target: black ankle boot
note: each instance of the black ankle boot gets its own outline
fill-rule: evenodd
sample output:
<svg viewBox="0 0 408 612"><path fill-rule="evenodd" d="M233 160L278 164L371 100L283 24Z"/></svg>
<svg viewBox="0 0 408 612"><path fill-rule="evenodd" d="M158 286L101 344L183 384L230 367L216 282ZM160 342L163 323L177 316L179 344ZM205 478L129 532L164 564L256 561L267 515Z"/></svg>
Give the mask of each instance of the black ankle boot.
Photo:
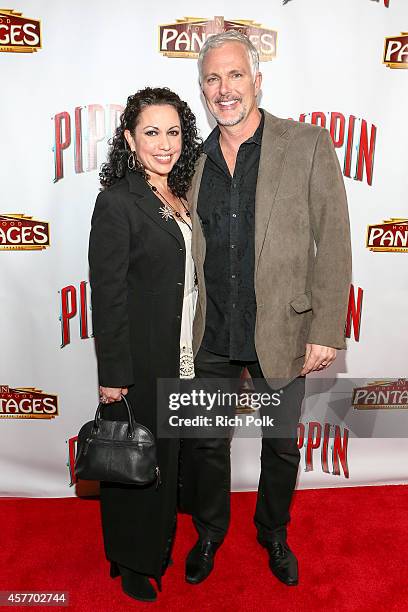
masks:
<svg viewBox="0 0 408 612"><path fill-rule="evenodd" d="M122 578L122 589L125 594L134 599L145 602L154 602L157 598L157 594L153 586L150 582L148 577L118 564L114 562L111 562L110 574L113 579L120 574Z"/></svg>
<svg viewBox="0 0 408 612"><path fill-rule="evenodd" d="M176 529L177 519L177 514L175 514L170 534L167 540L162 565L162 577L166 571L169 566L173 565L173 561L171 557L172 552L174 543L174 538Z"/></svg>

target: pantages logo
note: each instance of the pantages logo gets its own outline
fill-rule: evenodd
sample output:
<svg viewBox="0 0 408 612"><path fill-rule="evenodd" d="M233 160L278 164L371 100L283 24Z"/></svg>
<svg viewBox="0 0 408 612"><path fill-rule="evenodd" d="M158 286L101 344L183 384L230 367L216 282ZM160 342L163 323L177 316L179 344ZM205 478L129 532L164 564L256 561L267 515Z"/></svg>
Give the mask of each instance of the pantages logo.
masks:
<svg viewBox="0 0 408 612"><path fill-rule="evenodd" d="M6 385L0 385L0 418L35 419L51 419L58 416L58 396L49 393L45 393L40 389L30 387L12 388Z"/></svg>
<svg viewBox="0 0 408 612"><path fill-rule="evenodd" d="M37 220L30 216L26 216L23 214L0 214L0 250L42 250L50 246L49 229L49 223Z"/></svg>
<svg viewBox="0 0 408 612"><path fill-rule="evenodd" d="M390 218L392 219L382 221L383 223L368 226L367 231L366 245L369 250L376 252L408 252L408 219L404 218Z"/></svg>
<svg viewBox="0 0 408 612"><path fill-rule="evenodd" d="M159 52L168 57L197 58L202 47L208 37L212 35L234 29L246 35L258 50L260 61L271 61L276 55L276 47L277 31L261 27L261 25L252 20L226 20L221 16L217 16L213 19L188 17L178 19L173 23L159 26Z"/></svg>
<svg viewBox="0 0 408 612"><path fill-rule="evenodd" d="M383 62L388 67L393 69L408 68L408 32L402 32L400 36L391 36L385 38Z"/></svg>
<svg viewBox="0 0 408 612"><path fill-rule="evenodd" d="M408 379L401 378L395 381L377 381L370 383L365 387L355 388L353 392L352 404L355 409L408 409Z"/></svg>
<svg viewBox="0 0 408 612"><path fill-rule="evenodd" d="M0 51L6 52L31 53L35 52L42 47L41 34L41 23L39 20L26 17L19 13L11 9L0 9Z"/></svg>

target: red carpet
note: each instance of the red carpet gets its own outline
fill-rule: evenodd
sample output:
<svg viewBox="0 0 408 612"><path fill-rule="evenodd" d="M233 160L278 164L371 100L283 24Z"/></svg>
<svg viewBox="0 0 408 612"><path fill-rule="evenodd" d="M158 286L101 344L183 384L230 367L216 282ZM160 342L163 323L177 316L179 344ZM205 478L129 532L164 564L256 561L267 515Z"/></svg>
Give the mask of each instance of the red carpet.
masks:
<svg viewBox="0 0 408 612"><path fill-rule="evenodd" d="M183 578L185 555L196 539L189 516L180 516L172 566L163 580L163 590L156 604L140 604L122 594L119 579L109 579L101 538L98 501L82 499L3 499L0 503L1 530L0 541L0 590L65 590L70 592L70 606L66 610L110 612L129 609L179 611L254 611L275 610L281 612L291 612L296 610L319 611L403 612L408 610L408 486L384 486L297 491L295 495L289 541L300 561L300 585L289 588L279 583L268 570L266 553L256 542L252 518L255 501L255 493L232 494L232 523L227 539L217 555L215 570L205 583L195 586L186 585Z"/></svg>

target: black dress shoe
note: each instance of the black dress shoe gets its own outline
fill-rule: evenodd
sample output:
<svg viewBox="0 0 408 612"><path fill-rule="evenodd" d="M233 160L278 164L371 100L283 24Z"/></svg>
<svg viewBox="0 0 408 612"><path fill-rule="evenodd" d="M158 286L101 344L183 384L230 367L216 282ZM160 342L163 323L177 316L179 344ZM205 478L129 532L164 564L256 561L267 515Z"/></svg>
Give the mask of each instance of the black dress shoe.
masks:
<svg viewBox="0 0 408 612"><path fill-rule="evenodd" d="M258 540L262 546L266 548L269 554L269 566L273 574L282 582L288 586L296 586L298 583L298 563L296 558L285 541L264 541Z"/></svg>
<svg viewBox="0 0 408 612"><path fill-rule="evenodd" d="M211 572L214 566L214 560L215 554L221 543L208 540L198 540L197 542L188 555L186 562L186 581L191 584L198 584L207 578Z"/></svg>
<svg viewBox="0 0 408 612"><path fill-rule="evenodd" d="M147 576L138 573L130 569L120 565L115 562L111 562L110 575L113 579L114 578L121 574L122 580L122 589L126 595L139 601L148 602L154 602L157 598L157 594L154 588L150 582Z"/></svg>

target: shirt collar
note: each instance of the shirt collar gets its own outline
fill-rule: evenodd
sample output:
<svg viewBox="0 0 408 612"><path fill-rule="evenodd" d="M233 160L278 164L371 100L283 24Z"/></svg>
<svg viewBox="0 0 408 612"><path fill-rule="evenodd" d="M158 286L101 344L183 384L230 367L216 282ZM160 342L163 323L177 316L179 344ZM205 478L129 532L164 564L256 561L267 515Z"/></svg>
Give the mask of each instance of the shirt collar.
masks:
<svg viewBox="0 0 408 612"><path fill-rule="evenodd" d="M203 145L203 149L204 153L208 155L215 151L219 144L219 138L220 132L218 124L212 131L205 141ZM265 117L263 109L260 108L261 118L259 125L254 133L245 143L254 143L260 145L262 144L262 138L264 126Z"/></svg>
<svg viewBox="0 0 408 612"><path fill-rule="evenodd" d="M263 144L262 143L262 138L265 118L264 113L262 109L259 109L261 114L261 119L257 129L256 130L251 138L250 138L245 142L253 142L259 145Z"/></svg>

